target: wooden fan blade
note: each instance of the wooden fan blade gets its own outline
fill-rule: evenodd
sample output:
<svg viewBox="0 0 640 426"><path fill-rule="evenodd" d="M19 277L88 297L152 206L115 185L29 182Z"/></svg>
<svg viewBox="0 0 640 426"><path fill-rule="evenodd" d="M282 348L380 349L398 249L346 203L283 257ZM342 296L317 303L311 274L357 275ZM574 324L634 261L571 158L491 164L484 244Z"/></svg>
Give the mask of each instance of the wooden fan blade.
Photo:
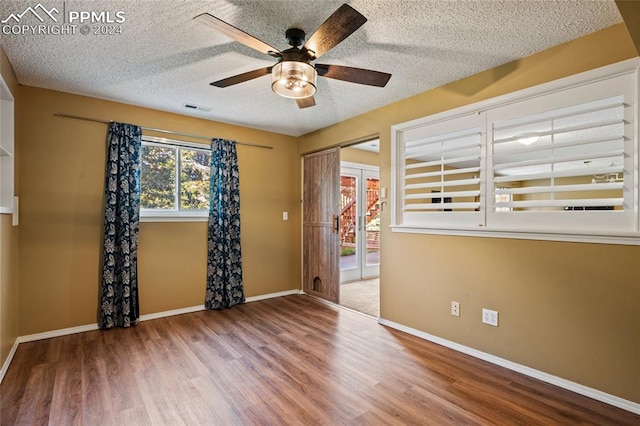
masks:
<svg viewBox="0 0 640 426"><path fill-rule="evenodd" d="M304 45L304 48L312 53L314 58L318 58L330 50L362 26L368 20L364 16L347 4L343 4L324 22L320 26Z"/></svg>
<svg viewBox="0 0 640 426"><path fill-rule="evenodd" d="M270 52L274 52L279 53L278 49L272 47L251 35L216 17L208 13L204 13L193 18L206 25L211 27L215 30L222 33L236 41L256 50L266 54L270 54Z"/></svg>
<svg viewBox="0 0 640 426"><path fill-rule="evenodd" d="M296 102L299 108L302 109L314 106L316 105L315 100L313 96L311 96L306 98L296 99Z"/></svg>
<svg viewBox="0 0 640 426"><path fill-rule="evenodd" d="M384 87L391 77L391 74L365 69L336 65L316 64L315 67L319 76L361 84L380 87Z"/></svg>
<svg viewBox="0 0 640 426"><path fill-rule="evenodd" d="M266 67L237 75L210 83L210 85L222 88L228 87L233 85L251 80L266 75L270 74L272 71L272 67Z"/></svg>

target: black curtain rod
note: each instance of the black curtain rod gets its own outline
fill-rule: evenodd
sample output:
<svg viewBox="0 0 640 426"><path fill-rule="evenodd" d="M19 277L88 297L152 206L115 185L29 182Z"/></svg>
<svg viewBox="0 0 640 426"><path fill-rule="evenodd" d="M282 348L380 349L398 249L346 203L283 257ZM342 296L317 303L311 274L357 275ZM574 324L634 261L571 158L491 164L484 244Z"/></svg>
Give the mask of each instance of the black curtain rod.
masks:
<svg viewBox="0 0 640 426"><path fill-rule="evenodd" d="M212 137L203 136L184 133L160 129L145 127L140 126L142 130L187 137L211 141ZM81 120L94 122L106 124L109 124L113 121L108 121L78 116L61 113L54 113L54 116ZM254 144L249 143L237 142L238 145L268 149L273 149L273 147L264 145Z"/></svg>

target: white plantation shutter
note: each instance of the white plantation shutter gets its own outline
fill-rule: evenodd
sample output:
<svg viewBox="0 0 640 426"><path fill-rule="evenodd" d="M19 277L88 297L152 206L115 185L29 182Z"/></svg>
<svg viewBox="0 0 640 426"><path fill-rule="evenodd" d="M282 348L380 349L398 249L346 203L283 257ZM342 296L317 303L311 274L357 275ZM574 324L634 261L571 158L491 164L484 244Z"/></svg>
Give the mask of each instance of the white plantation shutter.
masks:
<svg viewBox="0 0 640 426"><path fill-rule="evenodd" d="M631 60L469 106L392 126L393 209L392 228L397 231L553 239L585 240L631 241L640 245L640 184L638 142L638 109L639 61Z"/></svg>
<svg viewBox="0 0 640 426"><path fill-rule="evenodd" d="M581 231L597 232L633 230L635 226L634 211L634 150L635 97L632 92L634 75L623 75L491 110L486 113L490 136L489 149L488 191L493 193L492 202L487 205L487 225L496 228L562 231ZM502 201L499 195L510 195L510 200Z"/></svg>
<svg viewBox="0 0 640 426"><path fill-rule="evenodd" d="M513 201L493 204L496 208L507 207L514 209L541 209L583 206L588 207L610 206L623 207L624 200L622 194L623 184L621 178L624 168L624 104L620 96L525 118L526 119L493 123L493 182L497 185L508 183L544 182L539 184L515 188L496 189L495 194L529 195L538 194L531 200ZM519 135L523 134L536 141L528 145L519 142ZM579 193L584 197L565 198L562 194ZM570 178L578 178L584 183L574 184ZM613 198L610 193L617 195Z"/></svg>
<svg viewBox="0 0 640 426"><path fill-rule="evenodd" d="M483 142L478 115L460 117L445 125L433 124L427 128L422 126L403 132L403 144L401 156L402 166L402 203L403 217L409 222L418 222L428 220L433 224L444 226L454 223L458 226L477 226L480 221L480 195L482 179L482 158Z"/></svg>

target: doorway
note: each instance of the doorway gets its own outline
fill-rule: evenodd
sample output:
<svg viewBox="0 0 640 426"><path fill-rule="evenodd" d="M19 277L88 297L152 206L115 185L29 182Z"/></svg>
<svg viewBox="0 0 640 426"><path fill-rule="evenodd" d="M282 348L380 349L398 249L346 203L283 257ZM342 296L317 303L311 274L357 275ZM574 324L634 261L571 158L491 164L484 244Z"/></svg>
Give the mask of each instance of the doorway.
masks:
<svg viewBox="0 0 640 426"><path fill-rule="evenodd" d="M380 209L379 192L380 188L379 173L379 140L376 139L341 149L340 154L341 161L340 186L340 233L339 237L340 271L340 305L377 318L379 314L380 287L379 278L380 250Z"/></svg>
<svg viewBox="0 0 640 426"><path fill-rule="evenodd" d="M340 283L376 278L379 274L379 236L380 232L379 173L377 167L361 164L341 162L340 193Z"/></svg>
<svg viewBox="0 0 640 426"><path fill-rule="evenodd" d="M379 318L380 208L379 198L378 140L372 140L353 147L327 150L303 156L303 289L305 293L320 297L349 308Z"/></svg>

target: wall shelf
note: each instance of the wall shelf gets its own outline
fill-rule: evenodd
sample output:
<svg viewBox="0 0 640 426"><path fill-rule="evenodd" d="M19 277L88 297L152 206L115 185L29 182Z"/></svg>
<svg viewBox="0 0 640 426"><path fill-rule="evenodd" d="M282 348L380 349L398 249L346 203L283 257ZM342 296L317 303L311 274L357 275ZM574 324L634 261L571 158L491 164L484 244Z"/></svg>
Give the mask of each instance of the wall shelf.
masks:
<svg viewBox="0 0 640 426"><path fill-rule="evenodd" d="M5 81L0 75L0 214L10 214L14 213L14 173L15 169L14 146L14 139L15 135L14 128L15 124L14 119L14 109L15 107L14 98Z"/></svg>

